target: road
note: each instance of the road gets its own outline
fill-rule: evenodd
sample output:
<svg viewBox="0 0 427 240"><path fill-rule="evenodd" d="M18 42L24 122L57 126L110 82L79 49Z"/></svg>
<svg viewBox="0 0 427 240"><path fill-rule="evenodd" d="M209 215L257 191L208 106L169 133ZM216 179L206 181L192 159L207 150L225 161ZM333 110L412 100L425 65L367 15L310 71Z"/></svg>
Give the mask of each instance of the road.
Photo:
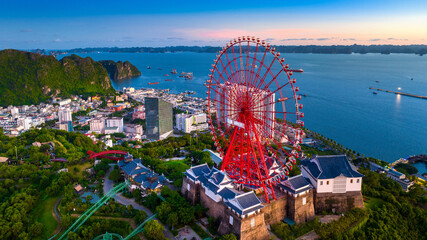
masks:
<svg viewBox="0 0 427 240"><path fill-rule="evenodd" d="M125 206L132 205L134 209L142 210L147 213L147 217L151 217L153 214L149 209L137 203L136 203L134 199L129 199L123 196L119 193L114 197L116 201L117 202ZM111 166L107 173L105 175L103 188L104 194L108 193L114 186L114 182L112 180L108 179L108 177L113 169L115 167ZM156 218L155 218L159 223L163 225L165 229L164 232L165 237L169 238L170 239L176 239L173 235L169 230L168 226L165 225Z"/></svg>

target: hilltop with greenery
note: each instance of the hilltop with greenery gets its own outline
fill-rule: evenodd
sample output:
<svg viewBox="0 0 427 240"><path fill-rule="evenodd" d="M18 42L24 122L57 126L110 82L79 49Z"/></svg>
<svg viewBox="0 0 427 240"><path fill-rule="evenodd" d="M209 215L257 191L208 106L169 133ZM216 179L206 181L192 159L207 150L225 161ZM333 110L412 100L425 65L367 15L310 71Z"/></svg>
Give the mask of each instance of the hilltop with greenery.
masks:
<svg viewBox="0 0 427 240"><path fill-rule="evenodd" d="M65 97L72 95L85 95L108 94L114 92L107 70L103 67L101 63L94 61L91 57L83 58L76 55L67 56L58 61L54 56L47 56L34 53L15 50L4 50L0 52L0 106L17 105L36 104L47 100L52 97L58 96Z"/></svg>
<svg viewBox="0 0 427 240"><path fill-rule="evenodd" d="M128 61L123 62L121 61L116 62L112 60L103 60L99 61L107 70L109 74L111 79L115 80L119 80L133 78L141 75L141 72L133 65Z"/></svg>

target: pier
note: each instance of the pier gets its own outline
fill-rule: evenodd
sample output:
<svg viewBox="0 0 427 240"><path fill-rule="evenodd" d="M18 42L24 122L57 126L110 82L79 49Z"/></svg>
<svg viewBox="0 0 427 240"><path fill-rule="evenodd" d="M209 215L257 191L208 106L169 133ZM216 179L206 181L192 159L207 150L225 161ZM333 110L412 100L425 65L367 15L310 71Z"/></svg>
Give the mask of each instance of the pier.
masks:
<svg viewBox="0 0 427 240"><path fill-rule="evenodd" d="M427 99L427 96L424 96L412 94L401 92L399 92L387 90L376 88L371 87L368 89L379 91L391 93L398 94L411 97L423 99Z"/></svg>

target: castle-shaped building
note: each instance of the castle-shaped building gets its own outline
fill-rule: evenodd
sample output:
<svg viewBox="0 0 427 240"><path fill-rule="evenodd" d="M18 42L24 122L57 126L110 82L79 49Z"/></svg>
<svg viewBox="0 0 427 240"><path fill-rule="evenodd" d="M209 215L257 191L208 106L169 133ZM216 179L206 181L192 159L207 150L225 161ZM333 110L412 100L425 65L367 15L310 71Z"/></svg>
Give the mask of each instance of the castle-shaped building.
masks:
<svg viewBox="0 0 427 240"><path fill-rule="evenodd" d="M233 233L241 239L269 239L268 225L280 222L286 219L300 223L314 219L315 212L326 211L344 212L354 207L364 207L361 192L361 182L363 176L352 167L344 154L337 156L318 156L312 159L301 161L302 174L284 180L275 186L276 199L267 203L263 197L258 198L254 191L240 185L236 185L226 174L215 167L211 168L206 164L191 167L185 173L181 193L193 204L199 203L208 208L207 214L215 218L220 224L218 231L221 234Z"/></svg>

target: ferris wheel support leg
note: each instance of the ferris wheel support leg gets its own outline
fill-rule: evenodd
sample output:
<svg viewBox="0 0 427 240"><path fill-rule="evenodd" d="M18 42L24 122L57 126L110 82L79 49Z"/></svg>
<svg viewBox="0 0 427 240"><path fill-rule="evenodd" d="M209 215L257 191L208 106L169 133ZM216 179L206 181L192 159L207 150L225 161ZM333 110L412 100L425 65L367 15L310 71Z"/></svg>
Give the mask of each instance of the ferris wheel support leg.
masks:
<svg viewBox="0 0 427 240"><path fill-rule="evenodd" d="M235 127L232 139L231 138L230 144L227 150L227 152L223 159L221 166L221 171L224 171L226 166L227 166L230 158L230 154L234 144L236 135L238 131L238 127Z"/></svg>

